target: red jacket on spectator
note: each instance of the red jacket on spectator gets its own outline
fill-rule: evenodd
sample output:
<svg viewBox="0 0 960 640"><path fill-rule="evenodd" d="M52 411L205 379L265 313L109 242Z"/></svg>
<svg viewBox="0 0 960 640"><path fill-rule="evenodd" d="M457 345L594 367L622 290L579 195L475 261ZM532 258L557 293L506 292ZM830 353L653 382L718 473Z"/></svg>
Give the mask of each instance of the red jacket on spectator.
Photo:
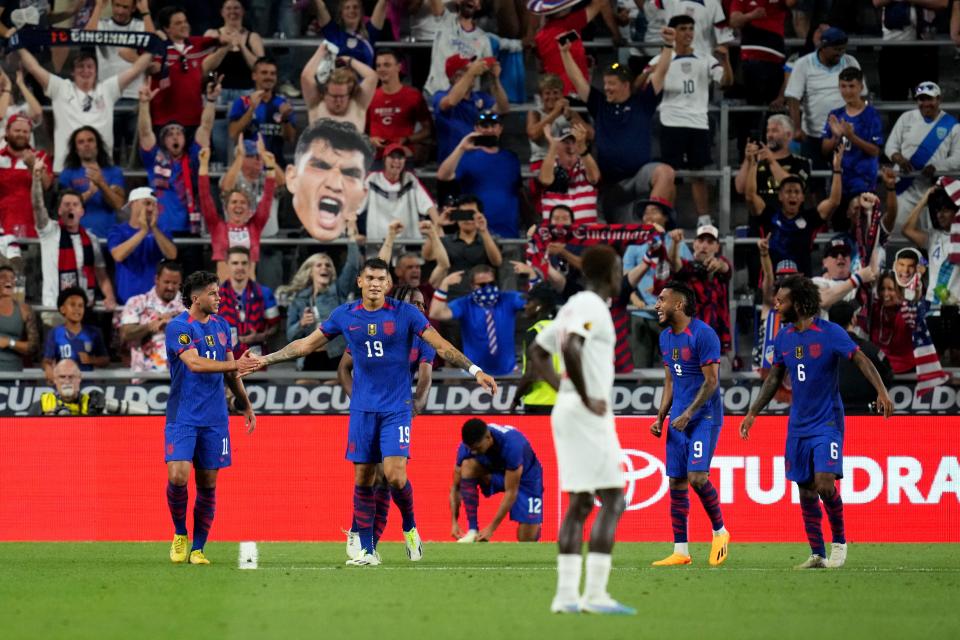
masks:
<svg viewBox="0 0 960 640"><path fill-rule="evenodd" d="M250 250L250 260L254 263L259 261L260 238L262 230L267 223L271 212L275 183L274 178L268 176L265 182L264 191L254 215L243 225L235 225L222 218L219 214L211 193L209 175L199 175L199 191L201 210L211 239L212 249L212 261L226 261L228 249L234 246L244 246Z"/></svg>
<svg viewBox="0 0 960 640"><path fill-rule="evenodd" d="M23 160L13 155L5 144L0 150L0 225L6 232L16 236L36 238L37 234L31 202L32 175ZM38 160L46 165L48 173L52 172L52 159L42 150L33 150Z"/></svg>
<svg viewBox="0 0 960 640"><path fill-rule="evenodd" d="M566 73L562 61L556 37L561 34L568 31L576 31L579 35L588 24L586 8L582 8L560 18L547 17L545 24L535 37L535 41L537 52L541 60L544 72L556 74L564 81L564 95L575 95L576 91ZM582 40L578 39L572 43L570 51L573 59L580 68L585 78L589 78L586 53Z"/></svg>
<svg viewBox="0 0 960 640"><path fill-rule="evenodd" d="M166 59L166 76L159 74L152 76L153 86L162 89L151 102L151 115L153 127L160 127L171 122L176 122L186 127L197 127L200 123L203 105L203 96L204 76L202 68L203 59L220 44L218 39L195 36L190 36L186 41L183 53L171 44L167 46ZM158 56L154 62L162 61Z"/></svg>

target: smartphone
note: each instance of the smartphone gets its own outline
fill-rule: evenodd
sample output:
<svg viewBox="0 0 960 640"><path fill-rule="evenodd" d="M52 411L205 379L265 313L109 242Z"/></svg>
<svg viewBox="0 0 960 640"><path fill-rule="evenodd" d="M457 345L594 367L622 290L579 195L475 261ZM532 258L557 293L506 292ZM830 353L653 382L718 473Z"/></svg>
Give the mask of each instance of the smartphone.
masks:
<svg viewBox="0 0 960 640"><path fill-rule="evenodd" d="M474 145L479 147L494 148L499 146L499 141L497 136L491 135L480 135L475 137L471 140Z"/></svg>
<svg viewBox="0 0 960 640"><path fill-rule="evenodd" d="M560 34L556 37L556 41L561 45L574 42L580 39L579 34L575 31L571 30Z"/></svg>
<svg viewBox="0 0 960 640"><path fill-rule="evenodd" d="M457 209L451 213L450 219L455 222L460 221L472 221L474 218L474 212L468 209Z"/></svg>

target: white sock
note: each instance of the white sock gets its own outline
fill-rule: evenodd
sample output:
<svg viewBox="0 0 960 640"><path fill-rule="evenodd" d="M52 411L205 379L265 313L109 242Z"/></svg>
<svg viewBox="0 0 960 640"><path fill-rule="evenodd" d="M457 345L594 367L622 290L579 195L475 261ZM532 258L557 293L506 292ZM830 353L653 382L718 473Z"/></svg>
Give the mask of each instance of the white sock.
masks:
<svg viewBox="0 0 960 640"><path fill-rule="evenodd" d="M727 533L725 526L722 526L720 529L712 531L714 535L719 535Z"/></svg>
<svg viewBox="0 0 960 640"><path fill-rule="evenodd" d="M609 554L591 552L587 554L586 567L586 577L584 593L585 599L589 601L601 599L607 595L607 585L611 567L611 555Z"/></svg>
<svg viewBox="0 0 960 640"><path fill-rule="evenodd" d="M674 543L674 553L686 556L689 556L688 543L684 542L685 543Z"/></svg>
<svg viewBox="0 0 960 640"><path fill-rule="evenodd" d="M557 557L558 579L557 586L557 598L565 602L576 602L579 598L579 589L583 563L581 554L559 554Z"/></svg>

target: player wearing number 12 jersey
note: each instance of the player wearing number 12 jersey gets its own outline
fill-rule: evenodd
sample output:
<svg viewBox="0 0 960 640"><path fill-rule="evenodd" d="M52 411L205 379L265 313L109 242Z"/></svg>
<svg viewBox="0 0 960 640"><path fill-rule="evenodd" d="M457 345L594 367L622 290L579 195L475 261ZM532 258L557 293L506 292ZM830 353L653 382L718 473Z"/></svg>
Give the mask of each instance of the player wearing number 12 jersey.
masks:
<svg viewBox="0 0 960 640"><path fill-rule="evenodd" d="M657 420L651 427L651 434L660 438L664 419L669 415L666 449L666 472L669 479L671 517L674 536L674 552L665 559L655 562L654 567L691 564L687 540L687 520L689 509L688 485L692 486L712 523L713 533L709 564L717 567L727 559L730 536L724 525L717 492L709 478L710 465L723 422L723 408L718 381L720 342L716 333L709 325L693 317L696 311L696 297L694 291L681 283L671 282L662 290L655 307L660 325L666 327L660 336L660 346L667 375Z"/></svg>
<svg viewBox="0 0 960 640"><path fill-rule="evenodd" d="M311 334L266 357L245 353L240 362L245 368L247 361L255 368L304 356L322 347L331 339L339 335L344 336L353 356L353 384L346 458L355 464L354 515L362 550L346 563L353 566L371 566L381 564L374 551L373 541L376 504L374 488L377 464L382 462L384 474L391 488L391 496L401 513L408 558L418 561L422 555L421 541L415 523L412 486L407 478L406 465L411 443L411 374L409 357L415 338L419 336L450 364L468 370L482 386L492 393L496 392L495 381L439 335L415 306L384 296L390 285L389 265L376 257L365 263L358 278L361 300L347 303L339 307Z"/></svg>
<svg viewBox="0 0 960 640"><path fill-rule="evenodd" d="M886 418L892 414L892 402L875 367L840 326L819 317L820 303L819 288L807 277L793 276L784 280L776 294L775 303L783 321L793 325L777 333L773 365L754 404L749 410L740 427L741 438L746 439L757 415L773 397L785 374L789 373L792 383L792 402L788 424L785 457L786 477L798 485L804 524L812 555L796 569L843 567L847 556L842 501L835 482L843 476L844 412L838 385L839 362L842 357L852 360L878 393L877 406ZM821 501L826 510L833 537L831 553L827 561L822 528Z"/></svg>

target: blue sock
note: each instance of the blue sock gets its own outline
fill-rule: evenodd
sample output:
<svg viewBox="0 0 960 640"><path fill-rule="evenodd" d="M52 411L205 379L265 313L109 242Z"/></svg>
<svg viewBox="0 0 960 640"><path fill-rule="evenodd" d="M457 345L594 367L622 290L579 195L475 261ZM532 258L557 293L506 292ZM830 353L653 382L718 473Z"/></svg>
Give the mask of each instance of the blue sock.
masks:
<svg viewBox="0 0 960 640"><path fill-rule="evenodd" d="M394 502L400 511L402 516L402 527L403 531L408 531L416 527L414 512L412 484L408 481L402 489L397 489L391 485L391 494Z"/></svg>
<svg viewBox="0 0 960 640"><path fill-rule="evenodd" d="M373 542L373 523L375 515L375 504L374 491L373 487L355 486L354 503L354 516L362 548L369 553L372 553L374 549Z"/></svg>

